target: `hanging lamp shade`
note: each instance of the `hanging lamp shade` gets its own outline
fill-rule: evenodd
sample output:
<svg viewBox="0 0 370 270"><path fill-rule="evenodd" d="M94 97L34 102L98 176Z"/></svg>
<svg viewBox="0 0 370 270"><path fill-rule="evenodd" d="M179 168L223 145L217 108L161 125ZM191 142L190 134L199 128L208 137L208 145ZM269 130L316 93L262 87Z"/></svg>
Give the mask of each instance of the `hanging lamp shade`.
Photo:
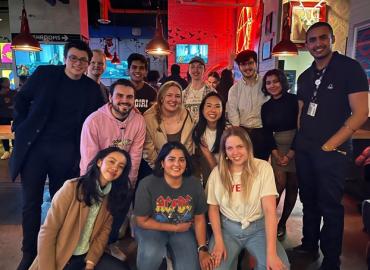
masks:
<svg viewBox="0 0 370 270"><path fill-rule="evenodd" d="M298 50L295 44L289 39L290 40L284 40L284 39L279 42L279 43L275 45L272 51L272 55L275 56L294 56L298 55Z"/></svg>
<svg viewBox="0 0 370 270"><path fill-rule="evenodd" d="M112 64L120 64L121 62L117 54L117 52L114 52L114 55L112 60L111 61Z"/></svg>
<svg viewBox="0 0 370 270"><path fill-rule="evenodd" d="M285 16L283 23L282 35L282 39L279 43L275 45L272 51L272 55L275 56L294 56L298 55L298 50L296 46L290 39L290 32L291 34L290 25L290 20L288 16Z"/></svg>
<svg viewBox="0 0 370 270"><path fill-rule="evenodd" d="M21 26L20 33L12 40L11 47L13 50L30 51L40 51L42 50L39 43L30 33L26 10L25 9L24 3L23 1L23 6L21 20Z"/></svg>
<svg viewBox="0 0 370 270"><path fill-rule="evenodd" d="M108 47L106 44L104 47L104 53L107 61L108 60L112 60L113 58L112 54L109 52Z"/></svg>
<svg viewBox="0 0 370 270"><path fill-rule="evenodd" d="M150 55L159 56L167 55L171 54L171 53L168 42L164 39L163 34L163 28L162 21L161 21L159 8L158 7L156 18L156 27L155 34L153 38L146 46L145 52Z"/></svg>

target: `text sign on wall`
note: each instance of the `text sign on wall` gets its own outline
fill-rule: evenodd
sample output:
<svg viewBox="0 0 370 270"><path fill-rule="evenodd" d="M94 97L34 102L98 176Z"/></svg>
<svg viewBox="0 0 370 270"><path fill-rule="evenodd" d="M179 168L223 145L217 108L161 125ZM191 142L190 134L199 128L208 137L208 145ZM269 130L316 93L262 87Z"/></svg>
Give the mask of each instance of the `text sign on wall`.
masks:
<svg viewBox="0 0 370 270"><path fill-rule="evenodd" d="M37 41L42 42L68 42L74 40L80 40L81 38L81 36L77 34L55 34L37 33L33 33L32 35ZM14 39L18 34L16 33L12 33L12 39Z"/></svg>

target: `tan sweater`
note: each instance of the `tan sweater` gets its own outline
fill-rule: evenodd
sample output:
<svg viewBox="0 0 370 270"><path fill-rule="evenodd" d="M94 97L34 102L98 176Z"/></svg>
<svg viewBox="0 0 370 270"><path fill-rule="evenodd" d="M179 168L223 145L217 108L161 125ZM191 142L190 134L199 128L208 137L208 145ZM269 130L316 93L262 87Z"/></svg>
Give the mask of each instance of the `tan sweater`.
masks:
<svg viewBox="0 0 370 270"><path fill-rule="evenodd" d="M154 165L154 163L163 145L168 142L167 136L163 122L160 125L157 120L155 107L154 105L144 113L144 117L146 125L146 136L143 151L143 157L148 163L152 168ZM183 129L181 135L181 143L185 146L188 151L190 155L192 155L194 146L193 147L192 133L195 124L189 113L187 118ZM188 112L185 108L182 108L180 113L182 122L185 119Z"/></svg>
<svg viewBox="0 0 370 270"><path fill-rule="evenodd" d="M55 195L45 221L40 230L38 238L38 255L29 270L62 270L72 255L77 245L79 240L89 213L89 209L84 203L77 200L77 180L73 179L65 182L63 186ZM112 217L107 208L107 197L104 197L101 208L96 219L90 239L90 247L85 259L91 261L97 264L105 249L111 229Z"/></svg>

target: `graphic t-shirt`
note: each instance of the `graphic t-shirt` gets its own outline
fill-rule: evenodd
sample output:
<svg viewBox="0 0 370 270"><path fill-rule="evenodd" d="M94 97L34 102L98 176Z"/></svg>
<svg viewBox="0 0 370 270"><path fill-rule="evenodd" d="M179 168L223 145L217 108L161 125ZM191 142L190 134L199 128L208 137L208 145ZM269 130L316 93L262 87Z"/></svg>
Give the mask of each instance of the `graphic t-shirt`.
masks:
<svg viewBox="0 0 370 270"><path fill-rule="evenodd" d="M144 85L141 89L137 89L135 93L135 106L142 114L155 102L157 97L157 93L153 87L146 83L144 83Z"/></svg>
<svg viewBox="0 0 370 270"><path fill-rule="evenodd" d="M204 191L199 180L193 177L185 177L184 176L182 186L176 189L172 188L168 185L163 177L158 177L151 175L142 180L139 185L138 189L136 193L134 214L137 216L149 216L159 222L175 224L188 222L192 220L195 215L206 213L207 207Z"/></svg>

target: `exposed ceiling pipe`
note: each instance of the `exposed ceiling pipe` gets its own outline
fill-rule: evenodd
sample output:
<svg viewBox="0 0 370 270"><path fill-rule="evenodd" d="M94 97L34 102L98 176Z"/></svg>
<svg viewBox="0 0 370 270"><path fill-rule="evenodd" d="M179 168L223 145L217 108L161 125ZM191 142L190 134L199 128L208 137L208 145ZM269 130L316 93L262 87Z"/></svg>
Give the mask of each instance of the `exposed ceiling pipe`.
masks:
<svg viewBox="0 0 370 270"><path fill-rule="evenodd" d="M132 9L127 9L113 8L111 5L110 0L101 0L100 3L100 18L97 20L101 23L105 24L110 23L108 12L119 14L158 14L157 10L152 10ZM166 14L169 13L165 10L160 10L159 13L162 14Z"/></svg>
<svg viewBox="0 0 370 270"><path fill-rule="evenodd" d="M228 7L226 6L233 7L252 7L256 5L257 0L253 0L255 1L253 3L249 3L252 1L247 1L244 3L230 3L230 1L226 2L202 1L202 2L195 0L190 1L188 0L178 0L179 3L184 5L201 6L221 7Z"/></svg>

